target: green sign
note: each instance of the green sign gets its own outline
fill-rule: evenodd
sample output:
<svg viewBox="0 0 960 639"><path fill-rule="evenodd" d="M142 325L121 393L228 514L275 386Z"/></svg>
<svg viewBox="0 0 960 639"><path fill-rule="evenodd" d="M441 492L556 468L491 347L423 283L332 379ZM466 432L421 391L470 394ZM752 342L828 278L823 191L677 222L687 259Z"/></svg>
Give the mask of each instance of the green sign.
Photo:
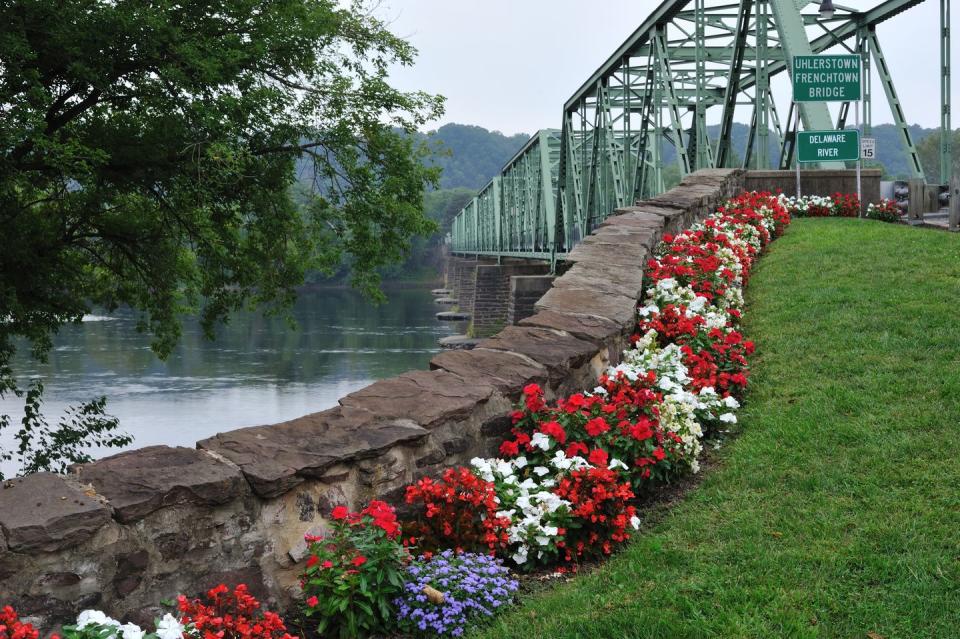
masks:
<svg viewBox="0 0 960 639"><path fill-rule="evenodd" d="M855 101L861 100L861 59L859 55L815 55L813 56L794 56L792 69L793 97L794 102Z"/></svg>
<svg viewBox="0 0 960 639"><path fill-rule="evenodd" d="M807 131L798 133L797 142L797 156L798 162L855 161L860 159L860 145L859 132L855 130L836 130L834 131Z"/></svg>

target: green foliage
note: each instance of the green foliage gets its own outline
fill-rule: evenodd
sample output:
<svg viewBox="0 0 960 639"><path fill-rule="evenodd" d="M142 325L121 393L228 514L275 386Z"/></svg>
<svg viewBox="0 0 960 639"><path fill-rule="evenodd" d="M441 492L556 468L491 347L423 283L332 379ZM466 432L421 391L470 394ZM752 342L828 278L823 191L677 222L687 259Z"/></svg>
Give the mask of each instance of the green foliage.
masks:
<svg viewBox="0 0 960 639"><path fill-rule="evenodd" d="M343 506L334 509L329 536L311 541L309 561L303 577L303 591L306 602L305 615L317 618L317 633L321 636L338 636L343 639L368 636L392 631L396 625L393 600L402 590L404 565L409 559L408 553L396 538L399 531L392 509L384 503L375 501L360 513L348 513Z"/></svg>
<svg viewBox="0 0 960 639"><path fill-rule="evenodd" d="M0 362L5 376L0 391L16 388L7 368L18 336L31 341L34 356L43 359L59 326L80 319L96 305L109 311L125 304L141 312L139 328L152 334L154 351L163 358L179 339L181 315L198 312L207 335L233 312L253 305L283 315L308 270L334 271L349 255L350 283L379 299L380 268L402 259L412 236L431 233L437 226L422 214L424 186L435 184L439 170L422 164L427 150L409 135L442 111L442 99L419 92L399 92L386 82L390 64L410 65L416 51L373 18L362 0L345 7L333 0L112 2L73 0L57 3L21 0L0 4L0 246ZM313 179L303 208L292 198L295 162L309 156Z"/></svg>
<svg viewBox="0 0 960 639"><path fill-rule="evenodd" d="M8 389L18 397L25 399L25 413L20 427L14 434L16 451L7 451L0 449L0 461L10 461L16 458L20 468L19 474L24 475L42 471L65 472L70 464L90 462L92 458L87 451L92 447L122 447L132 442L132 436L116 432L119 423L116 418L106 414L106 397L101 397L81 405L68 408L55 427L51 427L41 412L43 385L36 379L27 391L15 387ZM10 427L9 415L0 415L0 433ZM4 479L4 474L0 470L0 480Z"/></svg>
<svg viewBox="0 0 960 639"><path fill-rule="evenodd" d="M916 144L917 150L925 175L926 183L931 184L938 184L942 183L940 175L940 147L941 131L938 127L929 135ZM960 175L960 128L953 131L950 139L952 150L952 169L953 175Z"/></svg>

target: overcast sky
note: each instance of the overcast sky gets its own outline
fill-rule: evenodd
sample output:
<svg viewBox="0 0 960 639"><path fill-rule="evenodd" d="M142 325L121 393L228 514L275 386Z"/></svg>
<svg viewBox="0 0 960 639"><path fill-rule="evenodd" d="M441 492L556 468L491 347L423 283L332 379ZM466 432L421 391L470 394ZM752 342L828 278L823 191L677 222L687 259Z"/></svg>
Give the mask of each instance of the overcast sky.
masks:
<svg viewBox="0 0 960 639"><path fill-rule="evenodd" d="M506 133L530 133L541 128L559 127L563 103L643 21L660 0L383 0L377 15L391 22L393 32L412 42L420 52L414 67L394 69L393 80L401 88L426 90L447 96L446 115L430 129L448 122L474 124ZM939 127L939 1L929 0L878 27L878 34L908 121L928 127ZM873 80L874 124L893 121L880 84ZM881 0L846 0L838 3L863 10L877 5ZM960 11L953 12L954 52L960 43ZM781 80L777 106L786 108L789 91ZM953 83L953 102L960 107L960 72ZM960 126L960 108L954 108L953 127ZM954 55L953 64L960 69L960 57Z"/></svg>

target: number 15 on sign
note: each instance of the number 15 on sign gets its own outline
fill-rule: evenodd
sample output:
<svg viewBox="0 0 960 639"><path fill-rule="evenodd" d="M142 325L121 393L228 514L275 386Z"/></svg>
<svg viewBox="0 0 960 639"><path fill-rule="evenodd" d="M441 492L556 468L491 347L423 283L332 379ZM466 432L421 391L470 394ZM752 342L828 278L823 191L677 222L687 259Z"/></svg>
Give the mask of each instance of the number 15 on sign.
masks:
<svg viewBox="0 0 960 639"><path fill-rule="evenodd" d="M876 160L876 138L866 137L861 139L861 160Z"/></svg>

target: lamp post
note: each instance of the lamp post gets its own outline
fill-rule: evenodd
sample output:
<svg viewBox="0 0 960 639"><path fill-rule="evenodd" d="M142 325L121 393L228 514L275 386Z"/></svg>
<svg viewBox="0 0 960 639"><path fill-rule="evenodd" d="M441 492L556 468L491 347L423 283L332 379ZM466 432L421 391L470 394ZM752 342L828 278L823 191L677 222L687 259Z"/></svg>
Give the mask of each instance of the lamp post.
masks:
<svg viewBox="0 0 960 639"><path fill-rule="evenodd" d="M835 12L835 8L832 0L821 0L820 4L819 15L821 20L828 20L833 18Z"/></svg>

